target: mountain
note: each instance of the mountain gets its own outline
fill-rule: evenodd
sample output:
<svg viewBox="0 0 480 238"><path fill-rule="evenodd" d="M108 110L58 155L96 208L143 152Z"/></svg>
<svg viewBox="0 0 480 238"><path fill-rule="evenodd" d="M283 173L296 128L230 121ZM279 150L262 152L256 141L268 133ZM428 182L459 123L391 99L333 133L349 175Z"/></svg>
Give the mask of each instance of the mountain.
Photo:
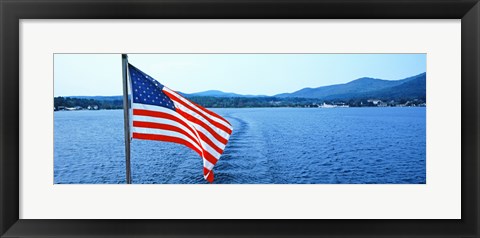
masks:
<svg viewBox="0 0 480 238"><path fill-rule="evenodd" d="M290 93L285 93L274 95L273 97L284 99L293 99L298 98L328 100L342 100L347 101L353 99L365 99L372 98L386 100L409 99L421 99L425 100L426 96L426 72L418 75L399 80L387 80L363 77L344 84L339 84L314 88L306 88ZM206 97L223 98L266 98L269 96L261 95L245 95L229 92L225 92L217 90L209 90L201 92L186 94L188 93L178 92L185 97L190 98ZM108 101L123 100L122 96L71 96L71 98L88 99L103 101Z"/></svg>
<svg viewBox="0 0 480 238"><path fill-rule="evenodd" d="M406 79L406 81L399 85L389 88L374 91L369 93L369 97L386 98L392 99L413 98L417 98L426 99L426 74L424 73L419 75L411 77Z"/></svg>
<svg viewBox="0 0 480 238"><path fill-rule="evenodd" d="M245 95L228 92L225 92L217 90L209 90L207 91L192 93L188 94L180 92L179 93L186 97L222 97L226 98L243 97L267 97L264 95Z"/></svg>
<svg viewBox="0 0 480 238"><path fill-rule="evenodd" d="M209 97L228 98L247 97L245 98L262 97L268 97L264 95L245 95L228 92L224 92L217 90L209 90L207 91L200 92L194 93L185 93L178 91L177 92L183 96L186 97ZM68 96L66 97L81 99L90 99L102 101L108 101L123 100L123 96L119 95L120 96Z"/></svg>
<svg viewBox="0 0 480 238"><path fill-rule="evenodd" d="M401 98L425 98L426 94L426 72L418 75L400 80L387 80L363 77L352 81L348 83L326 86L315 88L306 88L290 93L277 94L275 97L286 98L311 98L331 100L346 100L358 98L386 98L390 99Z"/></svg>

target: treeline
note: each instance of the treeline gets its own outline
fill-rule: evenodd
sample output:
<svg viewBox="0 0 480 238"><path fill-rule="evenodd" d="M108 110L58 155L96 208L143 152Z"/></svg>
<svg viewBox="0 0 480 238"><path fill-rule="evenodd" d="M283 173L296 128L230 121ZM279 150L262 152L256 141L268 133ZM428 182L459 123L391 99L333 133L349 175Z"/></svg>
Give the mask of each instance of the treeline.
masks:
<svg viewBox="0 0 480 238"><path fill-rule="evenodd" d="M70 108L79 107L83 109L87 109L90 105L91 108L93 108L96 106L97 109L122 109L123 107L123 101L121 100L105 100L85 99L69 97L55 97L54 100L54 105L56 109L59 109L63 107L66 108Z"/></svg>
<svg viewBox="0 0 480 238"><path fill-rule="evenodd" d="M265 97L230 97L228 98L203 96L205 97L190 97L189 99L198 104L204 107L215 108L238 108L261 107L296 107L303 106L318 102L319 100L315 99L297 98L287 98Z"/></svg>
<svg viewBox="0 0 480 238"><path fill-rule="evenodd" d="M233 97L229 98L209 97L190 97L189 99L198 104L210 108L238 108L261 107L317 107L324 104L341 106L358 107L394 106L421 106L425 104L425 98L409 98L393 100L384 99L382 100L360 99L340 100L329 100L305 98L288 98L266 97Z"/></svg>
<svg viewBox="0 0 480 238"><path fill-rule="evenodd" d="M203 107L212 108L243 108L266 107L318 107L324 104L341 106L358 107L374 107L381 106L385 107L390 106L425 106L425 98L412 98L392 100L385 99L381 100L361 99L339 100L329 100L302 98L290 98L268 97L226 97L196 96L187 98ZM66 108L76 108L76 110L85 109L123 109L123 100L108 100L88 99L69 97L54 97L54 105L57 111Z"/></svg>

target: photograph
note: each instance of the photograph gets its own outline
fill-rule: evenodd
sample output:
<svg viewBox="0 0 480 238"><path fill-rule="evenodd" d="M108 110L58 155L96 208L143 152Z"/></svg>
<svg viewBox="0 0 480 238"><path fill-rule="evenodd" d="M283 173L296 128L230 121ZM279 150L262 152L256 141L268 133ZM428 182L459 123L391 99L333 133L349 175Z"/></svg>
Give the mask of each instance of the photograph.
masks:
<svg viewBox="0 0 480 238"><path fill-rule="evenodd" d="M137 53L54 53L53 61L54 184L427 184L426 157L427 53L374 53L370 54L278 53L273 54L257 53L188 54L158 53L141 54Z"/></svg>

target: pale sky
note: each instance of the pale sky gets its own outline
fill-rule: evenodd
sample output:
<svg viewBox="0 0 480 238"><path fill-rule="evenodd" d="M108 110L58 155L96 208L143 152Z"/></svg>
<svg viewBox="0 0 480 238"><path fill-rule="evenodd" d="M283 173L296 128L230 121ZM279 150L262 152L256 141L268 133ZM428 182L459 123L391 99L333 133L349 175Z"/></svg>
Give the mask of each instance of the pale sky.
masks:
<svg viewBox="0 0 480 238"><path fill-rule="evenodd" d="M265 95L271 96L280 93L293 92L306 87L317 87L348 82L363 77L370 77L391 80L398 80L426 72L426 54L128 54L129 63L133 65L173 90L189 93L199 92L209 90L217 90L242 94ZM54 54L54 96L105 96L122 95L122 67L120 54Z"/></svg>

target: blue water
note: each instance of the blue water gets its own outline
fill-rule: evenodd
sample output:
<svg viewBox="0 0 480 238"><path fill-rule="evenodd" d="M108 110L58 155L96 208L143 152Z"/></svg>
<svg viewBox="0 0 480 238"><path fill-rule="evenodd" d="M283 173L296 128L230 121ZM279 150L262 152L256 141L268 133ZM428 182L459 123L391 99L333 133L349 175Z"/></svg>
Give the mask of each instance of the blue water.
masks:
<svg viewBox="0 0 480 238"><path fill-rule="evenodd" d="M363 184L367 183L386 184L409 184L426 183L426 108L334 108L330 109L308 108L272 108L212 109L232 123L234 130L224 153L214 169L215 175L215 183L230 184ZM54 113L54 183L90 184L102 183L125 183L125 170L123 116L123 110L103 110L99 111L60 111ZM181 145L163 142L135 140L131 144L132 156L132 179L134 183L186 184L195 183L206 184L202 176L202 160L195 152Z"/></svg>

